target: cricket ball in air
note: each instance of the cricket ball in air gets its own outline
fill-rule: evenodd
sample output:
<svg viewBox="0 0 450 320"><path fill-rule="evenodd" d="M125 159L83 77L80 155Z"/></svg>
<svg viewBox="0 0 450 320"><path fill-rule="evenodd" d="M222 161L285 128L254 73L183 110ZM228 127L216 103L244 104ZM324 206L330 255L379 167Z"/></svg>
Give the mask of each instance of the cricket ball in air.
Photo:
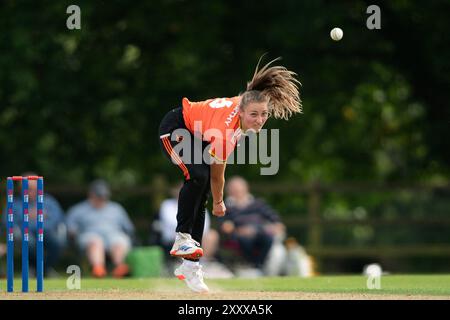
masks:
<svg viewBox="0 0 450 320"><path fill-rule="evenodd" d="M330 33L331 38L335 41L337 41L341 40L343 36L343 30L337 27L335 28L333 28Z"/></svg>

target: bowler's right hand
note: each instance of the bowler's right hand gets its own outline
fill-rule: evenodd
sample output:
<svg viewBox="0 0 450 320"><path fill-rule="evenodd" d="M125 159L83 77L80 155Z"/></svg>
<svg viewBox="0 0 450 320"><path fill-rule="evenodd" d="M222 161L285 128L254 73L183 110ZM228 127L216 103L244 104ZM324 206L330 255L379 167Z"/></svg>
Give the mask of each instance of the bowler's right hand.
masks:
<svg viewBox="0 0 450 320"><path fill-rule="evenodd" d="M222 217L224 216L226 211L226 207L223 201L221 201L218 203L214 202L213 206L213 210L212 211L213 215L217 216L218 217Z"/></svg>

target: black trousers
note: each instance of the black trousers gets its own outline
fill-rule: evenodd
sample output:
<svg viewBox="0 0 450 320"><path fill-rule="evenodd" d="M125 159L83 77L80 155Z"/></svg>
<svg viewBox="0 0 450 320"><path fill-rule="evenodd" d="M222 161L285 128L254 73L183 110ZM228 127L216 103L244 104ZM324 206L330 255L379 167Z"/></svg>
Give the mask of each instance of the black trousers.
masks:
<svg viewBox="0 0 450 320"><path fill-rule="evenodd" d="M193 239L200 243L202 239L204 228L206 205L211 191L210 184L210 166L205 163L202 155L200 163L194 163L194 153L203 155L204 150L208 147L208 143L200 140L189 133L184 123L182 112L182 108L177 108L168 112L162 120L159 128L160 144L163 152L169 159L173 163L181 170L184 176L184 184L180 191L178 201L177 224L176 232L189 233ZM177 139L177 135L172 133L178 129L184 129L190 136L190 152L183 154L183 152L177 153L174 149L178 144L182 142L181 138Z"/></svg>

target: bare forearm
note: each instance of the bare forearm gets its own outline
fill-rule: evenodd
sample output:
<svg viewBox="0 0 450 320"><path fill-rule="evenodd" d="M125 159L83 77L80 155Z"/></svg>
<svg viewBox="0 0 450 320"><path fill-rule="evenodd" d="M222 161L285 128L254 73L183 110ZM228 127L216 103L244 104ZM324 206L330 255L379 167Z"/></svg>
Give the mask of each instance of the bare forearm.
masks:
<svg viewBox="0 0 450 320"><path fill-rule="evenodd" d="M214 204L216 204L222 201L223 201L223 193L225 181L225 164L211 164L210 172L211 174L211 179L210 177L211 185L211 191L214 202Z"/></svg>
<svg viewBox="0 0 450 320"><path fill-rule="evenodd" d="M213 198L213 215L220 217L224 216L226 211L226 207L223 201L223 194L225 179L225 163L223 164L211 164L211 170L210 168L211 177L210 182L211 180L211 190Z"/></svg>
<svg viewBox="0 0 450 320"><path fill-rule="evenodd" d="M220 175L222 176L217 176L215 177L211 176L211 190L214 203L218 203L223 200L223 193L225 180L224 175Z"/></svg>

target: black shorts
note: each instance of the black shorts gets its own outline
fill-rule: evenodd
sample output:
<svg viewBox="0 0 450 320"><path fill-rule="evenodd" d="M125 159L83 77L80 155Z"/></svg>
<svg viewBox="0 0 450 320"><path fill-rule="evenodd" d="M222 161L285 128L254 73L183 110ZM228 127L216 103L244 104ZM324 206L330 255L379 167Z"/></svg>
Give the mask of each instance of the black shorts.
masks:
<svg viewBox="0 0 450 320"><path fill-rule="evenodd" d="M209 165L204 160L202 155L201 159L201 163L195 163L193 162L199 158L194 159L194 153L204 155L205 149L209 147L209 142L203 141L189 132L184 122L182 107L176 108L168 112L160 123L159 131L160 143L163 153L176 165L181 169L186 180L190 180L193 176L204 175L206 170L209 172ZM187 134L188 132L191 143L190 146L190 152L188 159L184 158L185 155L181 152L180 155L173 150L176 145L181 142L181 138L172 136L172 133L178 129L184 129Z"/></svg>

